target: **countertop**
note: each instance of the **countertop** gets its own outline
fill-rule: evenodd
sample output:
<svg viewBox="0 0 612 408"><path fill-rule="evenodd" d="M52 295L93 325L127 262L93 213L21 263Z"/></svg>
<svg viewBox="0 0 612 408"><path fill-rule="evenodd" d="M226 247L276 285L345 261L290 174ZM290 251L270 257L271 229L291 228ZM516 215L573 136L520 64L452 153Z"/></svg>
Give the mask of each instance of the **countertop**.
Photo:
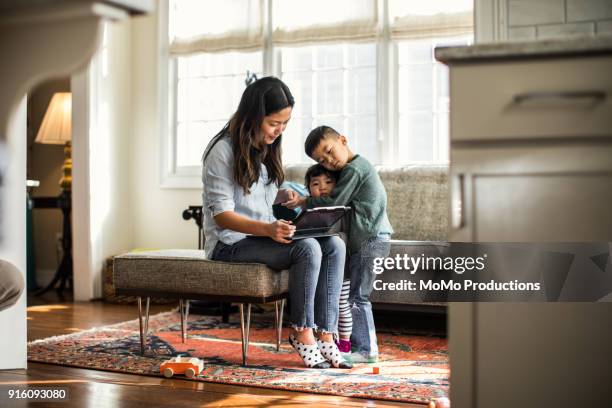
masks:
<svg viewBox="0 0 612 408"><path fill-rule="evenodd" d="M435 58L439 61L449 65L460 63L469 63L493 60L507 60L579 56L612 54L612 35L575 37L563 39L516 42L486 43L470 46L436 47L435 52Z"/></svg>

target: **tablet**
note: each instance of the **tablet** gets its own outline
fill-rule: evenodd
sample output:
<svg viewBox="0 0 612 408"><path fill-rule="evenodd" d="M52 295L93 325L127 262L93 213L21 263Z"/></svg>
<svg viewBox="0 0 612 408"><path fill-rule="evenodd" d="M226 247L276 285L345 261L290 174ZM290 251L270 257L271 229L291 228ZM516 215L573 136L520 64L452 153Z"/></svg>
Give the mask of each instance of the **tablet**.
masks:
<svg viewBox="0 0 612 408"><path fill-rule="evenodd" d="M329 229L341 219L351 208L344 206L335 206L331 207L318 207L302 211L293 223L296 227L296 233L305 230L320 230Z"/></svg>

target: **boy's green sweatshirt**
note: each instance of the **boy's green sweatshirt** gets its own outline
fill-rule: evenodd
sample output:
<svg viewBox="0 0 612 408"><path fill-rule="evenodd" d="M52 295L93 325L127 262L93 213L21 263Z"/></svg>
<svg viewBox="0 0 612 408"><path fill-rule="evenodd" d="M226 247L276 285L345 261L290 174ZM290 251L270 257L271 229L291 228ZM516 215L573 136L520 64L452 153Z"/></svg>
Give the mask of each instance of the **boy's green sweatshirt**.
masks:
<svg viewBox="0 0 612 408"><path fill-rule="evenodd" d="M307 208L330 206L350 206L352 209L348 216L348 239L347 248L350 255L358 252L362 243L369 238L374 237L381 233L387 233L391 234L393 230L389 222L386 211L387 203L387 194L378 174L368 160L356 154L353 159L341 170L338 181L330 196L317 198L309 197L306 202Z"/></svg>

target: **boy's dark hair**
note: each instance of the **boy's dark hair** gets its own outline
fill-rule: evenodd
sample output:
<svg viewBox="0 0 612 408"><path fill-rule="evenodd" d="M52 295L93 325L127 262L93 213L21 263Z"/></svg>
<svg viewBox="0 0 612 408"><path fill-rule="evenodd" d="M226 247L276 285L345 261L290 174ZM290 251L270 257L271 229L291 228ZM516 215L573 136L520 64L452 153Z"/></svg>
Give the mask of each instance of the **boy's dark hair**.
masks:
<svg viewBox="0 0 612 408"><path fill-rule="evenodd" d="M329 136L333 136L338 137L340 134L334 129L328 126L323 125L316 128L311 131L307 137L305 143L305 151L308 156L312 157L312 153L323 139Z"/></svg>
<svg viewBox="0 0 612 408"><path fill-rule="evenodd" d="M339 172L329 170L319 164L315 164L310 167L307 171L305 177L305 184L310 194L310 182L312 178L322 175L326 175L336 183L339 177Z"/></svg>

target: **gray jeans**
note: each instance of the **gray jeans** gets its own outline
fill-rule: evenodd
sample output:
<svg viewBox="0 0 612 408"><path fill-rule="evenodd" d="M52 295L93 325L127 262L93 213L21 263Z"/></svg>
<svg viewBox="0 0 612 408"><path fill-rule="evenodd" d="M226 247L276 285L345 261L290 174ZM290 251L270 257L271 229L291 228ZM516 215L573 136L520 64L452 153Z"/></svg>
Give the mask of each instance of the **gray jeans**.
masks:
<svg viewBox="0 0 612 408"><path fill-rule="evenodd" d="M373 284L375 276L373 269L374 258L388 256L390 251L390 234L381 234L363 242L358 252L350 256L348 266L350 274L350 289L348 302L351 308L353 323L351 338L352 345L362 354L367 357L378 357L378 350L376 332L370 299L370 295L373 289Z"/></svg>
<svg viewBox="0 0 612 408"><path fill-rule="evenodd" d="M262 263L275 270L289 269L290 320L294 328L317 328L325 332L337 333L340 293L342 284L346 250L344 242L337 236L302 239L289 244L282 244L265 237L247 237L231 245L218 242L212 254L212 260L235 262L249 262Z"/></svg>
<svg viewBox="0 0 612 408"><path fill-rule="evenodd" d="M24 287L24 282L21 274L17 268L9 262L0 259L0 311L5 309L17 302L23 291Z"/></svg>

